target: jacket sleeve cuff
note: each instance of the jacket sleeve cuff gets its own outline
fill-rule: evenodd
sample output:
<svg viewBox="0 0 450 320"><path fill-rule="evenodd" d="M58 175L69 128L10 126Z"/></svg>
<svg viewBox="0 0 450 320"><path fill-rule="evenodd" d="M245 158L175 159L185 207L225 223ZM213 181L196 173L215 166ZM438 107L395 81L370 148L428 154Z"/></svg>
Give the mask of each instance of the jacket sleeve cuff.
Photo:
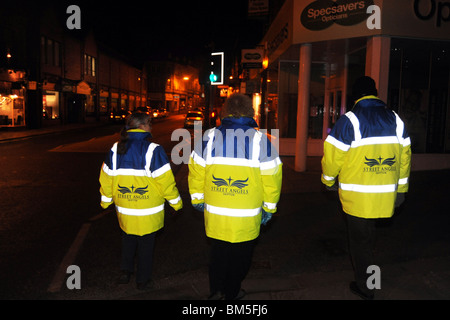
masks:
<svg viewBox="0 0 450 320"><path fill-rule="evenodd" d="M263 210L270 213L276 213L277 209L277 204L275 203L264 202L263 205Z"/></svg>

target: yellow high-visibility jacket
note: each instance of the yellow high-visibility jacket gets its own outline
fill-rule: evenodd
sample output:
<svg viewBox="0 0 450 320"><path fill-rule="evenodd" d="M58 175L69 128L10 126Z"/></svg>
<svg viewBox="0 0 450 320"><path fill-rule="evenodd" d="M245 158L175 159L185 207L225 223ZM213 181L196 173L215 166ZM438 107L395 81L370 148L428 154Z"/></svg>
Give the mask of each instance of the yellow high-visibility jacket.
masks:
<svg viewBox="0 0 450 320"><path fill-rule="evenodd" d="M121 229L126 233L140 236L152 233L162 228L164 224L164 204L166 199L175 210L181 209L182 203L166 153L160 145L148 141L151 133L138 129L128 130L129 139L127 152L123 155L117 154L117 142L111 149L102 166L99 177L101 198L101 207L106 208L114 202Z"/></svg>
<svg viewBox="0 0 450 320"><path fill-rule="evenodd" d="M277 152L266 135L254 129L257 125L253 118L243 117L239 118L226 118L222 120L222 125L205 132L202 143L196 146L190 157L188 181L192 204L204 203L205 230L208 237L234 243L253 240L259 236L261 220L261 208L270 213L275 213L280 196L282 179L282 164Z"/></svg>
<svg viewBox="0 0 450 320"><path fill-rule="evenodd" d="M411 142L404 124L400 117L375 96L366 96L357 101L353 109L338 120L324 143L324 155L322 159L322 182L328 186L332 186L335 182L336 177L339 176L339 194L344 212L357 217L366 218L387 218L393 215L397 192L404 193L408 191L411 160Z"/></svg>

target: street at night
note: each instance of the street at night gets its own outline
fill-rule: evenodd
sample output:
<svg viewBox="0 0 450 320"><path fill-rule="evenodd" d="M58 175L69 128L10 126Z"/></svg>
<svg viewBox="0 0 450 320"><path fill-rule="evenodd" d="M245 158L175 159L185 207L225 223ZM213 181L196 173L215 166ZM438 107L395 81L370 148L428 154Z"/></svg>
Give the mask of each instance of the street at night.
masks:
<svg viewBox="0 0 450 320"><path fill-rule="evenodd" d="M151 307L171 309L163 316L178 318L188 315L224 316L226 312L277 319L282 309L299 311L298 300L450 300L450 217L448 213L450 182L450 0L245 0L180 2L38 1L7 1L0 6L0 300L166 300L166 304L150 303ZM233 310L198 308L205 300L245 300ZM268 300L288 300L294 303L278 304Z"/></svg>
<svg viewBox="0 0 450 320"><path fill-rule="evenodd" d="M178 214L167 208L164 229L158 233L153 268L154 287L146 292L138 291L133 281L126 285L118 285L120 250L120 231L114 210L103 211L99 206L98 177L101 164L109 147L117 138L121 125L102 125L0 144L2 185L1 240L1 299L205 299L207 295L207 274L209 251L209 243L204 233L203 216L191 207L187 186L187 164L171 165L185 206ZM247 285L248 299L320 299L357 299L348 291L348 283L351 279L351 263L348 257L345 222L339 210L337 194L325 191L320 182L320 158L313 157L308 159L309 170L304 173L294 173L292 157L283 157L285 171L283 189L278 213L267 227L263 228L255 253L251 270L243 285ZM448 245L450 240L447 230L450 218L446 212L449 171L413 171L411 190L406 203L391 220L380 222L376 250L382 273L382 287L379 299L448 299L450 284ZM154 141L161 143L168 154L179 141L170 141L171 132L183 125L183 116L176 115L166 119L154 121L153 128ZM81 271L81 289L68 289L66 281L71 274L66 272L68 265L77 265ZM85 231L80 239L80 230Z"/></svg>

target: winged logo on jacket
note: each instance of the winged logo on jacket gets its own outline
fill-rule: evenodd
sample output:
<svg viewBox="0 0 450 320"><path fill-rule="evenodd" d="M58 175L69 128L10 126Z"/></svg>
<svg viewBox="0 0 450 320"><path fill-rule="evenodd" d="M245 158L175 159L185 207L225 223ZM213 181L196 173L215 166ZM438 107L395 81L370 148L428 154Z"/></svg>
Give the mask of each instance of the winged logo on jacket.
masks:
<svg viewBox="0 0 450 320"><path fill-rule="evenodd" d="M228 179L216 178L213 174L213 180L212 182L218 187L236 187L240 189L244 188L245 187L249 185L246 183L248 180L248 178L244 180L233 180L230 176Z"/></svg>
<svg viewBox="0 0 450 320"><path fill-rule="evenodd" d="M123 194L131 193L131 194L135 193L136 194L143 195L148 192L147 187L148 189L148 185L144 187L139 188L135 188L132 184L131 188L125 187L118 185L118 191Z"/></svg>
<svg viewBox="0 0 450 320"><path fill-rule="evenodd" d="M391 158L387 158L383 160L384 159L380 156L379 158L372 159L365 157L366 161L365 164L369 166L370 167L387 165L388 166L392 166L396 163L395 158L396 158L395 156Z"/></svg>

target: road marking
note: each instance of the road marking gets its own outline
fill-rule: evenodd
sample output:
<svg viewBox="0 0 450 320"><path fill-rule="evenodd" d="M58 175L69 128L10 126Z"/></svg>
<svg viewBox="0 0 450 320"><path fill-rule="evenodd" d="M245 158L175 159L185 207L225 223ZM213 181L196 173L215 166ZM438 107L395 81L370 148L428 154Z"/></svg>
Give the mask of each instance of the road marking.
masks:
<svg viewBox="0 0 450 320"><path fill-rule="evenodd" d="M67 273L67 267L73 264L80 249L89 231L92 222L96 221L100 219L106 215L111 210L105 210L90 219L89 218L89 222L83 224L68 251L64 257L57 270L46 292L54 293L59 292L65 280Z"/></svg>
<svg viewBox="0 0 450 320"><path fill-rule="evenodd" d="M119 135L120 134L116 133L111 135L100 137L95 137L88 140L72 143L60 145L47 151L51 152L70 152L93 153L107 153L115 142L119 140Z"/></svg>
<svg viewBox="0 0 450 320"><path fill-rule="evenodd" d="M70 248L64 257L47 290L47 291L52 293L59 292L62 286L64 281L67 274L66 271L68 266L72 265L85 238L88 232L91 225L90 223L86 223L82 225L82 226Z"/></svg>

